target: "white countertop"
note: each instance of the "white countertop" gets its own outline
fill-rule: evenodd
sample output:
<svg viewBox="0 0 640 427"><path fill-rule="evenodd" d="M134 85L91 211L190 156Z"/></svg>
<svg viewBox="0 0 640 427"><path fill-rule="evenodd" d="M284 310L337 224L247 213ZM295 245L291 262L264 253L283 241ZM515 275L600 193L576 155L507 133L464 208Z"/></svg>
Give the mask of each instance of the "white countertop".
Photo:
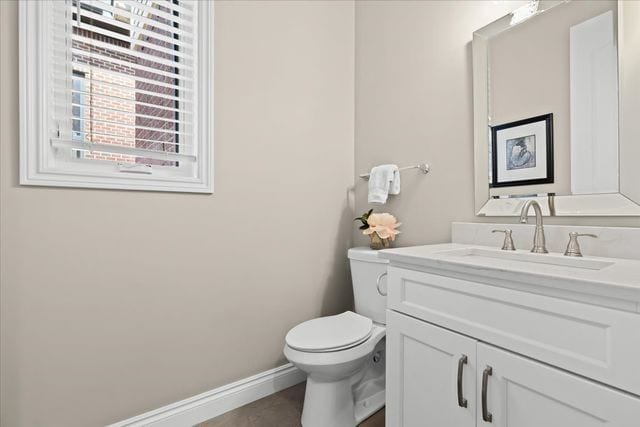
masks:
<svg viewBox="0 0 640 427"><path fill-rule="evenodd" d="M537 262L479 256L450 256L455 250L476 248L485 251L500 251L494 247L453 243L441 244L409 247L383 250L379 252L379 257L389 259L392 265L444 274L498 286L515 287L526 285L529 291L539 288L539 293L559 296L558 292L549 292L555 290L590 296L586 302L601 303L609 299L618 300L614 308L624 308L629 311L640 312L640 260L635 260L586 256L579 259L599 261L611 264L599 269L590 269L550 264L545 261L563 262L567 259L551 259L555 257L566 258L563 254L556 253L542 254L531 254L525 250L515 251L535 258ZM583 302L585 298L576 298ZM610 301L605 305L611 306Z"/></svg>

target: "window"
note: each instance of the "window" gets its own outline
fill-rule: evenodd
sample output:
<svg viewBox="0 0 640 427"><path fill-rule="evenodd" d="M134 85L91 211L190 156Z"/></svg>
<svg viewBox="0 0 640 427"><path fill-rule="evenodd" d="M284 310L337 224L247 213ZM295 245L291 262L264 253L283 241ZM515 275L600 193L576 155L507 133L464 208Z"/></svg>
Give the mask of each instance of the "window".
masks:
<svg viewBox="0 0 640 427"><path fill-rule="evenodd" d="M65 0L20 3L20 68L21 184L211 193L212 116L212 3L187 0Z"/></svg>
<svg viewBox="0 0 640 427"><path fill-rule="evenodd" d="M84 127L85 120L83 118L85 113L86 97L84 96L85 88L84 82L86 77L86 74L82 72L74 70L73 73L71 103L72 101L72 139L74 140L83 141Z"/></svg>

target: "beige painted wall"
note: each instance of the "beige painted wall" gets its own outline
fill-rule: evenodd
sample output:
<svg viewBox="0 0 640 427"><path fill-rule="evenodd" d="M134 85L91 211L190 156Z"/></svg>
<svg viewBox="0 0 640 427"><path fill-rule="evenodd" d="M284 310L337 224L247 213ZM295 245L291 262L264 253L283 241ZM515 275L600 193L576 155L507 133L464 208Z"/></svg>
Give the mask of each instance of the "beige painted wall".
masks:
<svg viewBox="0 0 640 427"><path fill-rule="evenodd" d="M19 187L18 182L18 135L17 4L3 1L0 6L1 58L0 166L1 170L1 425L8 427L98 426L121 420L285 363L282 353L284 334L296 323L319 315L336 313L351 306L352 295L346 259L351 233L353 212L346 201L353 174L354 11L352 2L216 2L215 53L215 195L205 195Z"/></svg>
<svg viewBox="0 0 640 427"><path fill-rule="evenodd" d="M357 215L369 208L396 214L402 223L403 234L398 238L397 245L422 244L449 241L451 221L516 222L516 218L479 218L474 215L473 150L473 114L471 41L473 32L514 9L517 2L465 1L454 2L440 1L421 2L382 1L356 3L356 78L355 175L369 170L373 165L390 162L405 165L426 161L432 165L432 172L426 176L410 171L402 174L402 195L392 197L386 205L367 205L367 182L356 178L355 202ZM559 224L640 226L639 218L605 218L583 217L579 218L545 218L545 222ZM367 244L367 239L356 230L354 236L356 244Z"/></svg>
<svg viewBox="0 0 640 427"><path fill-rule="evenodd" d="M403 224L397 245L420 244L447 241L450 237L450 221L474 220L472 63L471 42L473 32L512 10L513 4L487 1L431 2L380 1L382 2L356 2L356 93L355 174L363 173L378 163L396 163L401 166L426 161L433 168L429 175L419 175L415 170L402 173L402 192L400 196L392 196L386 205L371 205L375 210L395 213ZM367 210L367 181L359 179L356 183L356 213ZM364 244L368 241L356 232L356 243Z"/></svg>

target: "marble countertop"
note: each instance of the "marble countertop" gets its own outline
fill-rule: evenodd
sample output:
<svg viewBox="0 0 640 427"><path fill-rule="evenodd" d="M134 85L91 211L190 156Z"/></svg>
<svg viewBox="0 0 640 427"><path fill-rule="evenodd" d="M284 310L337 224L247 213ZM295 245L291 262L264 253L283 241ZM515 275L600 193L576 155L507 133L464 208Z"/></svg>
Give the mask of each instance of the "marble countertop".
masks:
<svg viewBox="0 0 640 427"><path fill-rule="evenodd" d="M566 262L566 258L560 253L540 254L532 254L524 250L515 252L540 262L533 262L500 258L499 250L493 247L452 243L381 250L378 257L389 259L392 265L418 269L498 286L517 287L524 284L527 290L559 297L559 291L572 293L569 298L636 312L640 312L640 260L636 260L585 256L582 260L600 261L605 267L598 269L591 269L551 264L546 261ZM475 248L485 252L493 251L497 257L477 256L452 256L455 250ZM552 259L559 257L564 259Z"/></svg>

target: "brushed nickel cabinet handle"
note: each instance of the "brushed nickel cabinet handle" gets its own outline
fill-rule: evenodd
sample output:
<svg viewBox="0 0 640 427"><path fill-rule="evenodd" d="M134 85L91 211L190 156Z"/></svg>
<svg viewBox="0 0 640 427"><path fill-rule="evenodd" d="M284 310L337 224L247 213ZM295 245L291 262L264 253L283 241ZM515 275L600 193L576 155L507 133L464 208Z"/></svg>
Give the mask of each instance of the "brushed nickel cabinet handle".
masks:
<svg viewBox="0 0 640 427"><path fill-rule="evenodd" d="M484 422L492 423L492 414L488 411L487 404L487 395L488 381L488 377L492 375L492 366L488 366L483 370L482 385L482 392L481 390L482 398L482 417Z"/></svg>
<svg viewBox="0 0 640 427"><path fill-rule="evenodd" d="M462 384L463 380L463 372L464 366L467 362L468 359L466 355L462 355L458 361L457 382L457 394L458 406L465 408L467 407L467 400L463 396Z"/></svg>

